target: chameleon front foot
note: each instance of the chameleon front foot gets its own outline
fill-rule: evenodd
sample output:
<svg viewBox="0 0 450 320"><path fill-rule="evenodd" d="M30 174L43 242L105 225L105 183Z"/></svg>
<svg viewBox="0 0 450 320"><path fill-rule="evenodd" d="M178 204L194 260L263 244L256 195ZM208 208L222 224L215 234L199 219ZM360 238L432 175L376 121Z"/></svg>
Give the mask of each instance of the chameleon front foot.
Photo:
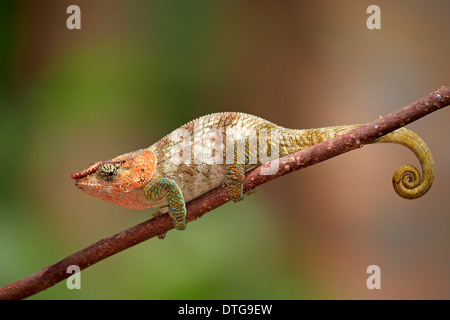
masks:
<svg viewBox="0 0 450 320"><path fill-rule="evenodd" d="M166 196L168 204L168 209L169 216L173 219L174 227L179 230L184 230L186 227L186 211L185 202L181 190L178 186L174 180L167 178L162 178L154 183L150 186L144 191L144 195L148 198L152 200L159 200ZM159 214L163 214L159 211L153 214L152 218ZM164 208L163 208L160 210L168 210Z"/></svg>

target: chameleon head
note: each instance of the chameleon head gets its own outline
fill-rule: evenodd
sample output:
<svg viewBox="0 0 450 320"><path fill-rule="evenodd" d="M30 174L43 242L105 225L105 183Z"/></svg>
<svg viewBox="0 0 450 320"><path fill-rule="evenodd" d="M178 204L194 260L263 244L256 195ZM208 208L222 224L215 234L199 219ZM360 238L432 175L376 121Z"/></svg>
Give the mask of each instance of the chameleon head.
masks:
<svg viewBox="0 0 450 320"><path fill-rule="evenodd" d="M156 168L157 160L154 152L148 149L143 149L134 152L128 153L106 161L95 162L82 171L71 175L72 178L76 180L75 186L88 194L103 200L133 209L144 209L150 207L143 196L142 189L151 179Z"/></svg>

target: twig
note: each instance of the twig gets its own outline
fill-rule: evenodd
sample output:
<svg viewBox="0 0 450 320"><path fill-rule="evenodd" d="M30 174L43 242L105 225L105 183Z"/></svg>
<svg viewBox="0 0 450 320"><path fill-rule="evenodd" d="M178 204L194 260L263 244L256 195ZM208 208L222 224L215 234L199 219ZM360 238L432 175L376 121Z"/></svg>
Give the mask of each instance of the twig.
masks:
<svg viewBox="0 0 450 320"><path fill-rule="evenodd" d="M397 111L376 120L345 134L279 159L280 170L274 175L260 175L261 170L265 167L270 167L270 162L248 173L244 181L244 193L268 181L297 170L307 167L357 148L412 122L426 115L450 104L450 87L443 87L425 97ZM71 265L76 265L82 270L110 256L158 235L162 234L173 228L173 222L167 213L152 220L149 220L95 243L84 249L73 254L50 266L10 284L0 288L0 299L22 299L44 290L69 277L66 269ZM221 186L187 204L187 222L193 221L229 201L226 188Z"/></svg>

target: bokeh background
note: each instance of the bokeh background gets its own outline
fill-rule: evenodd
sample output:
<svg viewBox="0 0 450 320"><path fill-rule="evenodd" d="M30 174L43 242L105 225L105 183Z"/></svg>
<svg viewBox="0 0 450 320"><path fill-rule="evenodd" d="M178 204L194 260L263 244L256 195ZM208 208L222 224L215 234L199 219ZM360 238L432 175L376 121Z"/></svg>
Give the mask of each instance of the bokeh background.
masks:
<svg viewBox="0 0 450 320"><path fill-rule="evenodd" d="M150 211L132 211L92 198L76 189L70 175L91 163L148 146L177 127L198 116L219 111L238 111L252 113L287 127L305 128L368 122L393 111L445 85L450 85L450 2L445 0L351 1L73 1L0 1L0 168L0 285L5 285L49 265L90 244L149 218ZM391 175L400 164L419 164L410 150L396 145L368 146L265 184L242 203L229 203L189 225L184 232L170 231L165 240L152 239L101 262L81 272L81 290L68 290L65 281L29 299L450 299L450 196L449 110L441 110L407 126L425 139L435 158L437 179L425 197L411 201L399 198L391 187ZM381 7L381 30L366 29L366 8L373 3ZM67 7L72 3L81 7L81 30L66 29ZM375 264L381 267L381 290L367 290L367 266Z"/></svg>

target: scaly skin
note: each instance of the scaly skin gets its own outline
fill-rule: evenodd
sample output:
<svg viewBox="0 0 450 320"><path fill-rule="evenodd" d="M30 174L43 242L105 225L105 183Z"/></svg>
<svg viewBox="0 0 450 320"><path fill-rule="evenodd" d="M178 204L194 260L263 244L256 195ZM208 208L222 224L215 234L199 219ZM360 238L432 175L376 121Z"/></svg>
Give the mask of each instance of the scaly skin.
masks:
<svg viewBox="0 0 450 320"><path fill-rule="evenodd" d="M82 171L72 175L76 181L75 185L83 191L100 199L133 209L143 209L157 207L167 210L174 221L175 228L182 230L186 225L185 220L186 212L185 203L223 184L227 186L229 198L237 202L243 199L243 181L247 172L266 162L295 152L330 139L357 128L362 125L351 125L301 130L287 129L255 116L242 113L225 112L207 115L192 121L177 129L148 148L125 154L106 161L95 162ZM413 199L422 196L429 190L434 178L434 162L430 151L426 145L416 134L405 128L401 128L374 141L373 143L397 143L406 146L416 154L422 166L422 176L413 166L402 166L393 176L394 189L402 198Z"/></svg>

